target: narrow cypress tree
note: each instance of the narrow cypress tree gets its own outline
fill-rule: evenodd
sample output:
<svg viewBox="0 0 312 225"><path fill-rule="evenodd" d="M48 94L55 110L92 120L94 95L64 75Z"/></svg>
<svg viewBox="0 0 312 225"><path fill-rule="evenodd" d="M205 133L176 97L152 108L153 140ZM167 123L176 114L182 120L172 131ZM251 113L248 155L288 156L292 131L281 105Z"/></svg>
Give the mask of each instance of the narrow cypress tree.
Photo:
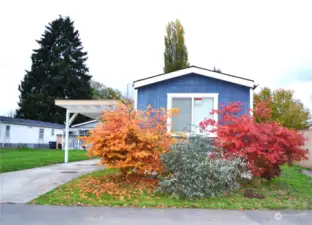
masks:
<svg viewBox="0 0 312 225"><path fill-rule="evenodd" d="M92 99L92 90L90 86L91 77L88 73L88 69L86 65L87 53L83 51L82 43L79 36L79 32L75 30L73 21L68 17L63 18L61 15L60 17L48 24L40 40L36 42L41 46L33 52L31 57L32 63L31 70L26 72L24 79L19 86L20 95L18 104L19 108L16 112L16 117L21 118L38 120L50 122L64 123L65 119L65 110L55 105L55 99Z"/></svg>
<svg viewBox="0 0 312 225"><path fill-rule="evenodd" d="M166 28L165 44L164 61L164 72L166 73L171 72L185 68L189 66L188 59L188 54L186 46L184 43L184 29L179 20L174 21L176 22L169 22Z"/></svg>

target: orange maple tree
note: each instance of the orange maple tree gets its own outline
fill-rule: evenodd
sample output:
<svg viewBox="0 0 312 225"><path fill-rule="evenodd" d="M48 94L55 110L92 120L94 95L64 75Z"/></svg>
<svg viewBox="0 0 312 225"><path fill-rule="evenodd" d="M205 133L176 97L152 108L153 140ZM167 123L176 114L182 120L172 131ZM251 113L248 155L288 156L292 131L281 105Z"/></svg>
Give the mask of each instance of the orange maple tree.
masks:
<svg viewBox="0 0 312 225"><path fill-rule="evenodd" d="M145 111L135 110L130 106L122 104L118 104L114 110L104 112L101 122L91 131L89 136L82 138L84 144L89 145L88 152L88 156L100 156L102 164L110 168L116 168L120 169L121 173L125 175L135 172L139 174L148 174L162 169L161 158L162 154L169 150L170 146L174 143L175 139L167 132L167 118L175 114L178 111L174 109L169 111L162 108L158 110L147 107Z"/></svg>

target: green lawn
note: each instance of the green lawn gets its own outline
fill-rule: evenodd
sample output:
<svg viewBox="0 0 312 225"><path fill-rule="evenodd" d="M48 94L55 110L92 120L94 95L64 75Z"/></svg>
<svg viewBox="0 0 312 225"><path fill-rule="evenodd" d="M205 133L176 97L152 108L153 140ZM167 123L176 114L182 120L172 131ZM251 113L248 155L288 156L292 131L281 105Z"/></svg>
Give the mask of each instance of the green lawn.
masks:
<svg viewBox="0 0 312 225"><path fill-rule="evenodd" d="M132 194L120 192L124 195L116 196L104 193L97 197L95 193L92 193L93 185L87 194L81 190L91 181L98 180L97 186L103 181L103 177L107 177L110 173L117 173L109 169L95 172L91 174L83 176L52 191L31 202L37 204L68 205L88 205L97 206L101 205L112 206L154 207L168 207L199 208L222 209L312 209L312 178L300 173L300 167L295 166L293 167L283 167L283 175L279 178L275 179L269 183L263 183L259 188L251 187L256 191L265 195L265 199L250 199L243 196L244 187L236 193L223 197L210 198L199 200L194 200L178 199L169 195L150 192L150 190L139 190L135 192L131 191ZM106 184L101 184L105 187L112 188Z"/></svg>
<svg viewBox="0 0 312 225"><path fill-rule="evenodd" d="M0 149L0 172L5 172L14 171L31 168L44 166L53 164L62 163L64 162L64 151L60 150L50 149ZM86 151L70 150L69 153L69 161L74 161L85 160L89 158L86 154Z"/></svg>

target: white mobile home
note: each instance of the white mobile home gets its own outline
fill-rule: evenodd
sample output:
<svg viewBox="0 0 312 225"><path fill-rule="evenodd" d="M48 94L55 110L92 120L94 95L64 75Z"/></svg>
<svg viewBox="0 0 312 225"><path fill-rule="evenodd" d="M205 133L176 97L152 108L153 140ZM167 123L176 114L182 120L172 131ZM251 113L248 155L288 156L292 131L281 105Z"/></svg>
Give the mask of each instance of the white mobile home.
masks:
<svg viewBox="0 0 312 225"><path fill-rule="evenodd" d="M5 148L17 148L21 147L38 148L49 148L49 142L57 142L57 137L62 138L64 127L64 125L54 123L44 122L34 120L30 120L15 118L0 116L0 147Z"/></svg>

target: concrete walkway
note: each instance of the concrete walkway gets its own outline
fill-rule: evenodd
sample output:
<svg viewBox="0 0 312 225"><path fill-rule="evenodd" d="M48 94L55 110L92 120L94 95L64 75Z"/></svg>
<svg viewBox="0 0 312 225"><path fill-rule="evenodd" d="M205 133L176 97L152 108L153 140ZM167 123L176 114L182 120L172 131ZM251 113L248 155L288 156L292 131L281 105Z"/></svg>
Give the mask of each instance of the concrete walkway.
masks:
<svg viewBox="0 0 312 225"><path fill-rule="evenodd" d="M312 211L243 211L192 209L151 209L129 208L90 207L75 207L53 206L28 205L22 204L0 204L0 224L13 225L87 225L160 225L174 225L178 224L183 225L200 225L204 224L215 225L260 225L310 225L312 220Z"/></svg>
<svg viewBox="0 0 312 225"><path fill-rule="evenodd" d="M47 192L83 174L89 173L98 170L102 168L95 164L100 160L96 159L94 160L90 160L74 162L66 164L59 164L43 167L29 169L13 172L4 173L0 174L0 202L3 203L7 202L10 203L26 203Z"/></svg>

